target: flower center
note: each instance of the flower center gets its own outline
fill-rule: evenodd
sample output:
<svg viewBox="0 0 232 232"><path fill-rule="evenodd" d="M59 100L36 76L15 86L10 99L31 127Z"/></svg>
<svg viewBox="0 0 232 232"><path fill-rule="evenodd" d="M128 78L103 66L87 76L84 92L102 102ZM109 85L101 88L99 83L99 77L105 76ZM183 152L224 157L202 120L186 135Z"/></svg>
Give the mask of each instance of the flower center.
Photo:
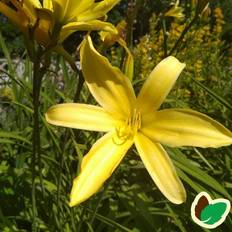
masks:
<svg viewBox="0 0 232 232"><path fill-rule="evenodd" d="M114 142L119 145L123 144L124 143L128 140L132 139L137 132L141 127L141 113L136 109L134 109L132 114L127 118L123 124L117 127L116 128L116 135L114 139Z"/></svg>

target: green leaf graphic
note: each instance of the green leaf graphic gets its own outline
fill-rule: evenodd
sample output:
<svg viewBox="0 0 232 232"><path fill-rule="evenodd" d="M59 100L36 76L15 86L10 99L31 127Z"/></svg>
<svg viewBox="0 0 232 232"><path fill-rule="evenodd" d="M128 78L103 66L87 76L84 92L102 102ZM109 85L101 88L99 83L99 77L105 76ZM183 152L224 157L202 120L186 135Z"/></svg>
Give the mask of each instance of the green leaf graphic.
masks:
<svg viewBox="0 0 232 232"><path fill-rule="evenodd" d="M201 221L202 221L206 224L212 225L213 224L219 221L225 212L227 208L227 204L223 202L218 202L216 203L207 205L201 212L200 217Z"/></svg>

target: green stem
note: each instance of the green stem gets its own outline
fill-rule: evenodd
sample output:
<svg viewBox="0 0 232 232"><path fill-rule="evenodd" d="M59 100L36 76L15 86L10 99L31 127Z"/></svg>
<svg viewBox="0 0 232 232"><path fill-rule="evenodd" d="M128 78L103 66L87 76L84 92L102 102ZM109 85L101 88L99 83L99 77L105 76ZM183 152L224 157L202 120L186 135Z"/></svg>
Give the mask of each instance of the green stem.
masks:
<svg viewBox="0 0 232 232"><path fill-rule="evenodd" d="M35 181L36 175L36 166L39 150L40 145L39 126L39 94L38 90L39 80L40 79L39 74L39 69L37 61L37 59L35 59L33 69L34 67L33 78L33 111L34 109L33 118L33 147L32 166L32 208L33 218L32 227L32 231L37 231L37 224L36 220L37 216L36 195L36 185Z"/></svg>
<svg viewBox="0 0 232 232"><path fill-rule="evenodd" d="M64 162L64 157L65 147L67 143L69 135L68 131L66 128L64 135L63 134L60 138L60 141L63 141L62 147L62 151L61 149L59 159L60 160L59 167L59 173L57 187L57 212L58 218L61 223L60 224L63 224L63 219L61 215L61 205L60 200L61 196L62 178ZM61 225L57 225L59 226Z"/></svg>
<svg viewBox="0 0 232 232"><path fill-rule="evenodd" d="M183 39L185 35L194 24L197 20L198 18L197 14L195 17L194 15L194 17L189 24L185 27L180 36L174 45L171 50L168 54L168 56L172 55L175 50L177 50Z"/></svg>
<svg viewBox="0 0 232 232"><path fill-rule="evenodd" d="M79 79L76 91L74 98L74 100L73 100L75 103L79 101L80 99L80 94L85 80L84 79L82 72L78 71Z"/></svg>
<svg viewBox="0 0 232 232"><path fill-rule="evenodd" d="M168 52L167 51L167 37L166 22L164 18L162 20L162 24L163 38L164 38L163 41L164 57L164 58L167 57Z"/></svg>
<svg viewBox="0 0 232 232"><path fill-rule="evenodd" d="M33 61L33 112L34 110L33 117L33 146L32 167L32 207L33 213L32 232L37 231L37 217L38 215L36 203L36 174L37 176L36 169L37 164L39 168L39 176L43 197L45 192L44 190L42 174L41 167L42 169L41 158L41 154L40 133L39 108L40 103L39 102L42 79L46 71L46 66L45 64L42 68L40 65L41 65L41 60L40 51L38 50L36 55L34 56Z"/></svg>
<svg viewBox="0 0 232 232"><path fill-rule="evenodd" d="M81 71L78 71L79 79L75 95L74 96L73 102L76 103L80 100L80 96L82 88L83 88L84 82L85 80ZM74 129L73 130L76 142L77 141L78 141L80 137L81 133L80 130Z"/></svg>

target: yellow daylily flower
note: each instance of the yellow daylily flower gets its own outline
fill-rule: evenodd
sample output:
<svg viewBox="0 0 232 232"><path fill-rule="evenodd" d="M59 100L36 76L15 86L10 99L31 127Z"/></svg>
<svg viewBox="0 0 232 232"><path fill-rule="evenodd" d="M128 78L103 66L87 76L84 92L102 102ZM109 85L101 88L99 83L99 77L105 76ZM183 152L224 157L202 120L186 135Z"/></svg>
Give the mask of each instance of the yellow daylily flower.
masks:
<svg viewBox="0 0 232 232"><path fill-rule="evenodd" d="M84 156L81 166L81 172L74 181L71 193L70 206L73 206L84 201L98 191L105 181L107 180L123 158L130 147L134 143L143 162L151 177L157 186L166 197L175 204L179 204L185 201L186 197L186 193L182 184L168 155L161 144L171 146L187 146L210 147L218 147L232 144L232 133L220 124L211 118L203 114L196 111L184 109L172 109L158 110L160 106L165 99L185 65L175 58L170 56L159 63L154 69L145 82L137 98L136 97L130 81L118 68L111 66L108 60L97 52L94 48L90 36L83 41L81 48L81 64L86 83L90 91L100 106L95 106L84 104L59 104L50 108L46 114L46 120L50 123L55 125L96 131L108 132L94 144L86 156Z"/></svg>
<svg viewBox="0 0 232 232"><path fill-rule="evenodd" d="M29 28L33 27L35 24L37 20L37 15L36 10L37 8L41 8L41 5L39 0L26 0L22 1L14 0L9 0L9 1L14 7L14 9L10 7L4 2L0 2L0 12L10 19L23 33L29 33Z"/></svg>
<svg viewBox="0 0 232 232"><path fill-rule="evenodd" d="M37 0L25 0L21 1L17 0L9 0L14 5L15 9L9 7L6 3L0 2L0 12L7 16L19 29L25 33L28 33L29 29L33 29L35 39L41 44L45 46L51 46L62 43L70 34L76 31L103 30L110 31L117 34L117 32L113 25L107 22L104 22L100 19L105 16L107 12L113 8L120 0L103 0L99 2L95 2L95 0L45 0L41 1Z"/></svg>
<svg viewBox="0 0 232 232"><path fill-rule="evenodd" d="M53 40L58 35L57 43L61 43L71 34L76 31L104 30L109 31L116 33L117 32L113 25L107 22L104 22L100 19L105 16L107 12L111 10L120 0L104 0L99 2L95 2L95 0L43 0L43 8L44 9L40 10L43 19L46 18L39 27L47 27L48 24L51 25L48 36L52 37Z"/></svg>

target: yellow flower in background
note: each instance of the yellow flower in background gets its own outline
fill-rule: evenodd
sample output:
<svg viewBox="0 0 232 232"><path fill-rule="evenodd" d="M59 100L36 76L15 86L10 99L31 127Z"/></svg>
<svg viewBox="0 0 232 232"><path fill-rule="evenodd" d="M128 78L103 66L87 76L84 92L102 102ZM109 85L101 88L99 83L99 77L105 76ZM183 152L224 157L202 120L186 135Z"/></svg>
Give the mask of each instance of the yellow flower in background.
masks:
<svg viewBox="0 0 232 232"><path fill-rule="evenodd" d="M44 46L50 46L54 44L60 44L72 33L76 31L103 30L109 31L117 33L116 29L110 23L101 21L109 10L111 10L120 0L103 0L99 2L95 2L95 0L43 0L41 4L39 0L25 0L21 1L15 0L10 0L16 9L11 8L6 3L0 2L0 12L7 16L19 29L25 33L28 33L29 29L34 31L35 39Z"/></svg>
<svg viewBox="0 0 232 232"><path fill-rule="evenodd" d="M182 18L184 17L183 10L183 8L177 5L179 5L179 0L177 0L175 4L173 4L173 5L164 15L167 17Z"/></svg>
<svg viewBox="0 0 232 232"><path fill-rule="evenodd" d="M172 88L175 82L185 65L173 57L169 57L160 62L153 70L145 82L140 92L136 98L130 81L118 68L111 66L108 60L97 52L94 48L89 36L83 42L81 48L81 64L86 83L90 91L100 106L96 106L84 104L76 104L72 103L56 105L50 108L46 114L46 120L50 123L55 125L94 131L108 132L94 144L88 153L83 159L81 166L81 172L74 181L71 193L70 206L73 206L84 201L97 192L119 164L132 144L134 143L143 162L149 173L159 189L173 203L179 204L185 201L186 197L186 193L182 184L168 155L161 144L174 147L179 146L218 147L232 144L232 133L219 123L204 114L188 109L170 109L158 110Z"/></svg>

